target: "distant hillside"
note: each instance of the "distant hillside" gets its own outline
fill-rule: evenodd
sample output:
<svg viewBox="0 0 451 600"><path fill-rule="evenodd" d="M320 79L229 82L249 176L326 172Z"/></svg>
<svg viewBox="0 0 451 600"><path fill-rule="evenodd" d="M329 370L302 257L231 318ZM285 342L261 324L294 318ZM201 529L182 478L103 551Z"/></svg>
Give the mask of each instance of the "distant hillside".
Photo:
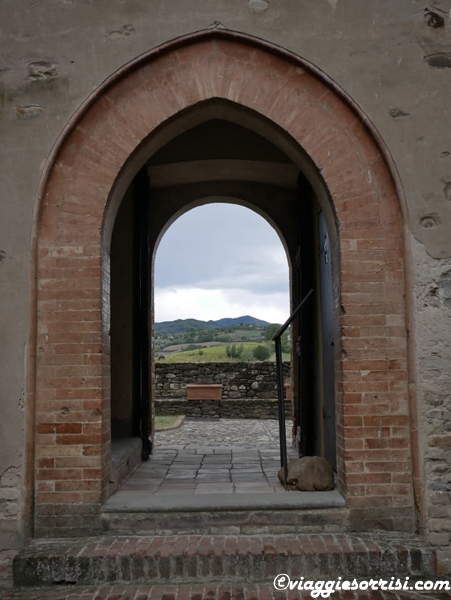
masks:
<svg viewBox="0 0 451 600"><path fill-rule="evenodd" d="M250 324L260 326L265 326L269 325L269 322L268 322L248 315L236 318L225 318L215 321L211 320L207 321L203 321L195 319L179 319L172 321L168 321L155 323L155 333L162 334L175 334L183 332L189 329L200 330L206 330L221 327L226 327L243 324Z"/></svg>
<svg viewBox="0 0 451 600"><path fill-rule="evenodd" d="M220 327L225 326L245 324L251 324L259 326L265 326L269 325L269 322L252 317L248 315L235 318L225 318L215 321L207 321L215 327Z"/></svg>
<svg viewBox="0 0 451 600"><path fill-rule="evenodd" d="M155 333L162 334L175 334L183 332L189 329L202 330L208 329L212 329L215 327L207 322L199 320L193 319L178 319L173 321L155 322Z"/></svg>

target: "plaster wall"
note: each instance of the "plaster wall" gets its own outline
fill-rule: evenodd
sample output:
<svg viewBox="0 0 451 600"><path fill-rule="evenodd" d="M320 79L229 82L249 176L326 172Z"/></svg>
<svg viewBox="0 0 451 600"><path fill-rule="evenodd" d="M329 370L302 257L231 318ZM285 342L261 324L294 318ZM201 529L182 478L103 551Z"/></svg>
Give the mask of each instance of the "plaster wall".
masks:
<svg viewBox="0 0 451 600"><path fill-rule="evenodd" d="M449 413L451 408L449 374L450 369L451 171L451 136L448 128L451 90L451 0L434 1L434 17L425 9L429 5L419 0L315 0L154 0L151 4L142 0L53 0L31 3L20 0L4 0L0 6L2 33L0 40L0 122L2 199L0 205L0 363L1 367L0 402L0 575L14 550L22 544L26 449L26 359L30 322L30 253L37 185L46 159L68 119L99 83L128 61L163 42L213 24L257 36L296 52L322 69L353 97L379 130L397 165L407 198L414 253L415 335L417 351L417 394L420 412L422 450L426 456L425 471L431 533L437 528L440 543L449 543L451 528L449 494L451 490Z"/></svg>

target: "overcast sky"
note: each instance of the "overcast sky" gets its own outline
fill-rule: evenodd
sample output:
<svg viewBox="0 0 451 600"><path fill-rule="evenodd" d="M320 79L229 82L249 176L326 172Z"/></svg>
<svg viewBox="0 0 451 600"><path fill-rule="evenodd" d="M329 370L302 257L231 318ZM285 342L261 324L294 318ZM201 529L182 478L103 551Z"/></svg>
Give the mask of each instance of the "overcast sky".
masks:
<svg viewBox="0 0 451 600"><path fill-rule="evenodd" d="M264 219L252 211L240 206L228 204L209 204L190 210L175 221L164 235L157 250L155 266L155 318L157 322L182 318L193 318L206 320L249 315L271 322L284 322L289 314L289 279L287 257L277 233Z"/></svg>

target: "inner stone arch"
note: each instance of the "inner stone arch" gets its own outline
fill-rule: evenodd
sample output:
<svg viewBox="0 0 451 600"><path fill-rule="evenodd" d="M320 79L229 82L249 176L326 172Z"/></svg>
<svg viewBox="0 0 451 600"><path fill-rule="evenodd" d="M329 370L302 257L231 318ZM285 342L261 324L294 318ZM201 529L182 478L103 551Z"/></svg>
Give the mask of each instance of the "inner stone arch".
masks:
<svg viewBox="0 0 451 600"><path fill-rule="evenodd" d="M321 296L330 295L328 306L333 306L331 278L329 289L321 291L319 252L319 214L323 219L323 212L308 181L286 154L265 138L236 122L218 118L203 121L171 140L151 157L132 183L118 211L111 244L112 354L112 412L113 434L138 432L139 427L131 428L133 407L128 406L128 420L119 418L124 410L123 398L131 398L140 384L124 377L125 371L115 357L124 354L133 356L133 346L126 346L119 332L136 330L136 314L133 310L134 303L124 291L124 276L137 268L133 258L133 243L130 237L130 221L135 219L135 234L139 236L143 220L148 222L149 274L149 308L153 302L153 262L159 241L170 224L183 213L199 205L216 202L228 202L242 205L256 212L268 221L277 232L286 252L289 266L291 305L295 306L312 286L315 292L313 303L307 307L303 317L292 326L293 339L300 339L303 330L302 344L304 353L301 366L299 344L293 353L294 411L293 438L297 438L303 453L326 455L336 469L335 426L335 402L333 369L329 372L327 410L332 424L326 436L324 426L324 376L321 335L322 325ZM150 407L154 404L155 389L150 380L149 391ZM153 322L137 325L139 331L147 327L152 332ZM130 258L124 272L124 258L127 254ZM150 417L150 435L153 436L153 421ZM128 307L127 311L118 299L119 295ZM333 335L334 326L331 321L329 335ZM333 366L333 353L329 352L329 360ZM134 290L141 289L140 283L135 283ZM151 352L150 363L154 364L155 357ZM331 312L328 320L334 320ZM137 372L131 367L130 374Z"/></svg>

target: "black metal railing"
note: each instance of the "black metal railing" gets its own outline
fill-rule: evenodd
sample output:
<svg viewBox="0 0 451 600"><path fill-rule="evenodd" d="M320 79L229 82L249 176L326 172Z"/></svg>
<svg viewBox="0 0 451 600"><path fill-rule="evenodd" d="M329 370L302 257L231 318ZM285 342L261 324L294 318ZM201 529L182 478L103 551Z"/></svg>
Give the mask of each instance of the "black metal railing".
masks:
<svg viewBox="0 0 451 600"><path fill-rule="evenodd" d="M278 401L279 433L280 453L281 466L284 470L284 486L287 487L287 474L288 470L287 463L287 447L286 438L285 407L284 380L283 372L282 351L281 337L286 330L298 315L307 300L313 292L312 288L305 296L287 320L279 329L273 337L275 344L276 366Z"/></svg>

